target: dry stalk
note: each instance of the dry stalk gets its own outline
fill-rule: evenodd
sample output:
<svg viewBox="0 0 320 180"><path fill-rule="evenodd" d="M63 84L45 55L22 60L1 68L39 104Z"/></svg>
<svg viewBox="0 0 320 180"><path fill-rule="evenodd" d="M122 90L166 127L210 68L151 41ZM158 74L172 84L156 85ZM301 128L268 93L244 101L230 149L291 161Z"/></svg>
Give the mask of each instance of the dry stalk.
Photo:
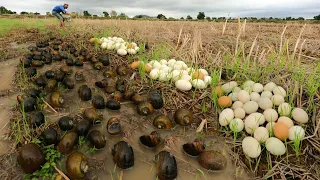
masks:
<svg viewBox="0 0 320 180"><path fill-rule="evenodd" d="M64 173L55 166L54 165L55 170L62 176L64 176L62 177L66 180L70 180Z"/></svg>
<svg viewBox="0 0 320 180"><path fill-rule="evenodd" d="M301 30L298 38L295 45L293 55L292 60L294 60L295 54L299 43L301 39L301 36L306 26L306 25L305 23Z"/></svg>
<svg viewBox="0 0 320 180"><path fill-rule="evenodd" d="M280 45L279 50L279 56L281 54L283 41L283 37L285 32L287 28L287 25L286 25L281 35Z"/></svg>

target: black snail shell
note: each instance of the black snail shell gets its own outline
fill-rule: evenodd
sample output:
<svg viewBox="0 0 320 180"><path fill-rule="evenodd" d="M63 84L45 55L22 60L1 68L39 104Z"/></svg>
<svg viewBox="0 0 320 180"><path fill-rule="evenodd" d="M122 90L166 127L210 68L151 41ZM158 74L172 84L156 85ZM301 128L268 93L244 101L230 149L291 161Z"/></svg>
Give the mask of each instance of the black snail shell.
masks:
<svg viewBox="0 0 320 180"><path fill-rule="evenodd" d="M63 82L63 83L65 86L66 87L69 89L73 89L75 87L75 83L74 80L73 80L69 77L68 77L64 79Z"/></svg>
<svg viewBox="0 0 320 180"><path fill-rule="evenodd" d="M58 148L57 148L60 153L64 155L68 154L72 151L74 147L78 142L78 134L75 132L68 132L68 133L64 135L62 139L60 141L58 145Z"/></svg>
<svg viewBox="0 0 320 180"><path fill-rule="evenodd" d="M88 162L87 158L83 153L78 151L73 151L68 157L66 163L67 175L72 179L83 179L85 176L88 170Z"/></svg>
<svg viewBox="0 0 320 180"><path fill-rule="evenodd" d="M74 63L74 65L79 67L83 66L83 62L79 60L76 60Z"/></svg>
<svg viewBox="0 0 320 180"><path fill-rule="evenodd" d="M93 123L96 123L96 121L102 120L103 116L101 113L101 115L99 114L98 113L95 108L86 108L83 113L83 118Z"/></svg>
<svg viewBox="0 0 320 180"><path fill-rule="evenodd" d="M59 82L62 82L66 75L67 74L61 71L59 71L56 75L55 79Z"/></svg>
<svg viewBox="0 0 320 180"><path fill-rule="evenodd" d="M132 148L127 142L123 141L119 141L119 142L115 144L112 150L113 161L117 166L118 167L122 169L128 169L134 166L134 153Z"/></svg>
<svg viewBox="0 0 320 180"><path fill-rule="evenodd" d="M128 70L126 66L123 66L121 65L117 67L116 71L118 75L123 76L127 75L128 74Z"/></svg>
<svg viewBox="0 0 320 180"><path fill-rule="evenodd" d="M46 145L57 144L59 141L59 137L57 132L54 128L50 127L48 128L42 133L42 137L43 141Z"/></svg>
<svg viewBox="0 0 320 180"><path fill-rule="evenodd" d="M140 95L136 93L131 97L133 98L131 98L135 105L136 104L137 105L144 101L144 98Z"/></svg>
<svg viewBox="0 0 320 180"><path fill-rule="evenodd" d="M102 63L100 62L95 62L93 66L94 66L94 69L99 70L100 70L104 67Z"/></svg>
<svg viewBox="0 0 320 180"><path fill-rule="evenodd" d="M82 120L80 121L76 124L75 129L78 135L81 136L86 136L88 133L92 125L92 123L90 121L86 120Z"/></svg>
<svg viewBox="0 0 320 180"><path fill-rule="evenodd" d="M97 130L94 130L90 132L88 136L90 142L95 148L100 149L104 147L105 147L106 143L106 138L101 132Z"/></svg>
<svg viewBox="0 0 320 180"><path fill-rule="evenodd" d="M119 135L122 131L120 121L119 119L115 117L112 117L108 120L107 125L107 132L111 135Z"/></svg>
<svg viewBox="0 0 320 180"><path fill-rule="evenodd" d="M144 135L139 137L141 138L139 138L141 143L145 146L149 148L153 148L157 146L161 141L161 138L159 132L155 131L154 131L149 135Z"/></svg>
<svg viewBox="0 0 320 180"><path fill-rule="evenodd" d="M32 111L36 109L36 99L32 97L28 97L24 98L22 104L21 102L21 107L23 103L24 112L28 112Z"/></svg>
<svg viewBox="0 0 320 180"><path fill-rule="evenodd" d="M160 109L162 108L164 104L163 99L161 93L155 90L151 91L149 94L149 98L150 102L154 108L155 109Z"/></svg>
<svg viewBox="0 0 320 180"><path fill-rule="evenodd" d="M189 143L187 143L183 144L183 149L186 154L192 156L192 157L196 157L200 155L200 154L204 152L205 148L204 144L199 140L197 139L196 138L193 142Z"/></svg>
<svg viewBox="0 0 320 180"><path fill-rule="evenodd" d="M33 67L31 67L27 69L26 72L26 73L28 77L32 77L36 75L37 73L37 69Z"/></svg>
<svg viewBox="0 0 320 180"><path fill-rule="evenodd" d="M38 127L42 125L45 121L45 117L43 113L39 111L39 112L34 113L31 118L31 123L33 127Z"/></svg>
<svg viewBox="0 0 320 180"><path fill-rule="evenodd" d="M73 59L69 58L67 59L65 60L67 61L65 61L68 66L73 66L74 64L74 63Z"/></svg>
<svg viewBox="0 0 320 180"><path fill-rule="evenodd" d="M35 84L40 87L45 87L47 83L45 79L41 76L35 79Z"/></svg>
<svg viewBox="0 0 320 180"><path fill-rule="evenodd" d="M83 71L81 70L77 71L76 70L75 76L75 80L79 82L84 81L84 78Z"/></svg>
<svg viewBox="0 0 320 180"><path fill-rule="evenodd" d="M64 99L62 95L59 91L56 91L52 93L50 97L50 104L54 107L62 107L64 103Z"/></svg>
<svg viewBox="0 0 320 180"><path fill-rule="evenodd" d="M62 60L62 56L60 54L57 54L53 55L52 59L55 61L61 61Z"/></svg>
<svg viewBox="0 0 320 180"><path fill-rule="evenodd" d="M64 131L70 130L72 129L74 125L73 120L72 118L67 116L64 116L60 118L58 123L61 130Z"/></svg>
<svg viewBox="0 0 320 180"><path fill-rule="evenodd" d="M24 68L26 68L30 67L32 63L32 59L26 58L24 57L20 60Z"/></svg>
<svg viewBox="0 0 320 180"><path fill-rule="evenodd" d="M92 99L92 104L94 108L99 109L104 109L105 107L105 102L103 96L99 95L95 95Z"/></svg>
<svg viewBox="0 0 320 180"><path fill-rule="evenodd" d="M156 176L157 176L159 180L172 180L176 178L178 173L176 160L175 158L170 152L166 151L162 151L155 155L156 169Z"/></svg>
<svg viewBox="0 0 320 180"><path fill-rule="evenodd" d="M59 50L59 46L58 45L54 45L53 48L53 49L58 51Z"/></svg>
<svg viewBox="0 0 320 180"><path fill-rule="evenodd" d="M34 61L38 61L42 60L42 56L39 54L35 54L33 58Z"/></svg>
<svg viewBox="0 0 320 180"><path fill-rule="evenodd" d="M174 119L176 123L182 126L185 126L190 125L193 119L193 115L190 110L184 109L185 108L181 108L177 110L176 111L174 115Z"/></svg>
<svg viewBox="0 0 320 180"><path fill-rule="evenodd" d="M45 75L47 79L53 79L55 76L55 72L51 70L49 70L45 72Z"/></svg>
<svg viewBox="0 0 320 180"><path fill-rule="evenodd" d="M107 55L103 55L101 56L100 56L99 60L104 66L108 66L110 64L109 60L109 56Z"/></svg>
<svg viewBox="0 0 320 180"><path fill-rule="evenodd" d="M95 82L95 85L100 88L104 88L108 86L109 83L107 79L103 79L100 81Z"/></svg>
<svg viewBox="0 0 320 180"><path fill-rule="evenodd" d="M92 96L91 87L90 89L87 85L83 85L79 87L78 92L79 96L81 100L86 101L91 100Z"/></svg>
<svg viewBox="0 0 320 180"><path fill-rule="evenodd" d="M147 116L148 115L152 114L154 112L154 108L152 107L151 103L147 102L148 101L144 101L140 103L139 103L137 107L137 111L139 115Z"/></svg>
<svg viewBox="0 0 320 180"><path fill-rule="evenodd" d="M40 90L34 88L30 88L26 90L26 94L30 95L31 97L36 98L40 96L41 92Z"/></svg>
<svg viewBox="0 0 320 180"><path fill-rule="evenodd" d="M106 108L110 109L111 110L119 110L121 107L120 103L117 101L113 99L111 99L107 101L106 104Z"/></svg>
<svg viewBox="0 0 320 180"><path fill-rule="evenodd" d="M124 100L131 101L132 98L134 94L134 91L130 90L126 90L123 95Z"/></svg>
<svg viewBox="0 0 320 180"><path fill-rule="evenodd" d="M47 83L45 89L46 89L50 91L54 89L57 85L57 81L54 79L50 79Z"/></svg>
<svg viewBox="0 0 320 180"><path fill-rule="evenodd" d="M166 116L164 115L158 115L153 121L153 125L159 129L172 129L173 127L172 121Z"/></svg>
<svg viewBox="0 0 320 180"><path fill-rule="evenodd" d="M209 150L211 151L205 151L200 155L199 160L200 165L204 168L208 170L214 171L218 171L223 170L226 168L227 164L227 160L224 155L217 151Z"/></svg>
<svg viewBox="0 0 320 180"><path fill-rule="evenodd" d="M44 60L45 64L51 64L52 62L52 56L44 56Z"/></svg>
<svg viewBox="0 0 320 180"><path fill-rule="evenodd" d="M23 146L22 147L19 152L18 159L17 157L18 162L22 168L25 173L30 174L31 174L36 171L41 169L41 166L44 165L45 161L45 156L43 152L38 145L33 143L30 143Z"/></svg>

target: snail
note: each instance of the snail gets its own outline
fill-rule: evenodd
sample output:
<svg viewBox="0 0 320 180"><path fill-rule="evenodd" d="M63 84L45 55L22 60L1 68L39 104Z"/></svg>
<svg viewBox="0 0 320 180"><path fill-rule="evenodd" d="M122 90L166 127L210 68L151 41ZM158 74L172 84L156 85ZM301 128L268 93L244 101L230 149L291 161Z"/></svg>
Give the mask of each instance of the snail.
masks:
<svg viewBox="0 0 320 180"><path fill-rule="evenodd" d="M47 83L45 79L41 76L37 78L34 80L34 81L37 86L41 87L45 87Z"/></svg>
<svg viewBox="0 0 320 180"><path fill-rule="evenodd" d="M68 88L66 89L73 89L75 86L75 82L70 78L68 77L63 80L63 84Z"/></svg>
<svg viewBox="0 0 320 180"><path fill-rule="evenodd" d="M39 111L39 112L34 113L31 118L31 123L33 127L38 127L42 125L45 121L45 118L43 113Z"/></svg>
<svg viewBox="0 0 320 180"><path fill-rule="evenodd" d="M94 69L99 70L100 70L104 67L102 63L100 62L95 62L93 66L94 66Z"/></svg>
<svg viewBox="0 0 320 180"><path fill-rule="evenodd" d="M134 166L134 153L132 148L127 142L123 141L118 141L120 142L116 143L112 149L113 162L120 168L123 169L128 169Z"/></svg>
<svg viewBox="0 0 320 180"><path fill-rule="evenodd" d="M173 127L172 121L166 116L164 115L158 115L153 121L153 125L159 129L172 129Z"/></svg>
<svg viewBox="0 0 320 180"><path fill-rule="evenodd" d="M220 152L211 150L209 151L205 151L202 153L201 154L198 161L199 161L200 164L204 169L214 171L224 170L226 168L227 164L227 160Z"/></svg>
<svg viewBox="0 0 320 180"><path fill-rule="evenodd" d="M69 58L67 59L65 60L67 61L65 61L68 67L69 66L73 66L74 64L74 63L73 59Z"/></svg>
<svg viewBox="0 0 320 180"><path fill-rule="evenodd" d="M122 131L120 121L119 119L115 117L111 117L108 121L107 124L106 129L107 127L107 132L111 135L119 135Z"/></svg>
<svg viewBox="0 0 320 180"><path fill-rule="evenodd" d="M55 72L51 70L49 70L45 72L45 75L47 79L51 79L55 78Z"/></svg>
<svg viewBox="0 0 320 180"><path fill-rule="evenodd" d="M177 110L176 111L174 115L174 119L176 123L182 126L185 126L190 125L193 119L193 114L190 112L191 111L183 108L181 108Z"/></svg>
<svg viewBox="0 0 320 180"><path fill-rule="evenodd" d="M66 75L67 74L61 71L59 71L56 75L55 79L59 82L62 82Z"/></svg>
<svg viewBox="0 0 320 180"><path fill-rule="evenodd" d="M140 95L136 93L131 97L133 98L131 98L134 103L134 104L138 105L140 103L144 101L144 98Z"/></svg>
<svg viewBox="0 0 320 180"><path fill-rule="evenodd" d="M75 127L75 130L79 136L85 136L87 135L89 131L92 126L92 122L91 124L88 120L82 120L78 122Z"/></svg>
<svg viewBox="0 0 320 180"><path fill-rule="evenodd" d="M99 88L103 88L107 87L109 83L107 79L103 79L100 81L95 82L95 85Z"/></svg>
<svg viewBox="0 0 320 180"><path fill-rule="evenodd" d="M117 67L116 70L117 74L121 76L124 76L128 74L128 70L127 67L121 65Z"/></svg>
<svg viewBox="0 0 320 180"><path fill-rule="evenodd" d="M159 180L172 180L176 178L178 173L176 160L175 158L170 152L166 151L162 151L155 155L156 169L156 175Z"/></svg>
<svg viewBox="0 0 320 180"><path fill-rule="evenodd" d="M30 88L26 90L26 94L34 98L36 98L40 96L41 92L40 90L34 88Z"/></svg>
<svg viewBox="0 0 320 180"><path fill-rule="evenodd" d="M103 72L103 76L107 78L111 78L116 76L116 75L113 71L107 70Z"/></svg>
<svg viewBox="0 0 320 180"><path fill-rule="evenodd" d="M134 94L135 93L131 90L126 90L123 95L124 100L131 101L132 98Z"/></svg>
<svg viewBox="0 0 320 180"><path fill-rule="evenodd" d="M117 101L113 99L109 99L111 100L108 100L106 104L106 108L110 109L111 110L119 110L121 107L120 103Z"/></svg>
<svg viewBox="0 0 320 180"><path fill-rule="evenodd" d="M90 132L88 136L89 136L89 140L90 142L95 148L100 149L104 147L105 147L106 143L106 137L102 134L101 133L101 132L97 130L94 130Z"/></svg>
<svg viewBox="0 0 320 180"><path fill-rule="evenodd" d="M123 100L123 94L119 91L115 91L113 94L113 98L115 101L122 102Z"/></svg>
<svg viewBox="0 0 320 180"><path fill-rule="evenodd" d="M22 168L25 173L31 174L36 171L41 169L41 166L45 164L45 155L38 145L33 143L29 143L22 146L22 147L19 151L18 157L17 160L19 164Z"/></svg>
<svg viewBox="0 0 320 180"><path fill-rule="evenodd" d="M41 136L42 138L42 142L47 145L56 144L59 142L59 136L57 132L54 128L50 127L48 128L43 132Z"/></svg>
<svg viewBox="0 0 320 180"><path fill-rule="evenodd" d="M90 88L86 85L83 85L79 87L78 92L79 96L81 100L86 101L91 100L92 97L92 93Z"/></svg>
<svg viewBox="0 0 320 180"><path fill-rule="evenodd" d="M67 131L73 129L74 126L73 119L67 116L64 116L60 118L58 123L61 130L63 131Z"/></svg>
<svg viewBox="0 0 320 180"><path fill-rule="evenodd" d="M108 66L110 64L108 55L103 55L101 56L100 56L99 60L104 66Z"/></svg>
<svg viewBox="0 0 320 180"><path fill-rule="evenodd" d="M197 139L196 138L193 142L189 143L187 143L183 144L183 149L186 154L192 156L192 157L196 157L200 155L200 154L204 152L205 148L205 147L201 141Z"/></svg>
<svg viewBox="0 0 320 180"><path fill-rule="evenodd" d="M50 79L47 83L45 89L46 89L50 91L54 89L55 89L55 88L57 85L57 81L54 79Z"/></svg>
<svg viewBox="0 0 320 180"><path fill-rule="evenodd" d="M84 81L84 77L83 72L82 70L78 70L77 72L76 70L75 76L75 80L79 82L80 82Z"/></svg>
<svg viewBox="0 0 320 180"><path fill-rule="evenodd" d="M73 151L68 157L66 163L67 175L72 179L81 179L84 177L88 170L88 162L87 158L83 153L78 151Z"/></svg>
<svg viewBox="0 0 320 180"><path fill-rule="evenodd" d="M98 123L96 122L102 120L103 116L103 114L99 114L96 110L95 108L86 108L83 113L83 118L94 124L94 123Z"/></svg>
<svg viewBox="0 0 320 180"><path fill-rule="evenodd" d="M149 98L150 102L152 105L154 109L160 109L162 108L164 104L162 96L163 95L159 94L161 93L155 90L151 91L149 94Z"/></svg>
<svg viewBox="0 0 320 180"><path fill-rule="evenodd" d="M75 132L70 132L66 134L65 134L58 144L58 148L57 148L60 153L66 155L64 154L68 154L73 150L74 146L78 143L78 134Z"/></svg>
<svg viewBox="0 0 320 180"><path fill-rule="evenodd" d="M144 101L142 102L140 102L137 107L137 111L139 115L140 115L146 116L151 114L155 111L154 110L152 106L151 103Z"/></svg>
<svg viewBox="0 0 320 180"><path fill-rule="evenodd" d="M105 107L105 103L104 98L100 95L95 95L92 100L92 104L94 108L99 109L104 109Z"/></svg>
<svg viewBox="0 0 320 180"><path fill-rule="evenodd" d="M153 148L157 146L161 141L161 138L159 132L155 131L152 131L150 135L144 135L139 137L141 138L139 138L141 143L145 146L149 148Z"/></svg>
<svg viewBox="0 0 320 180"><path fill-rule="evenodd" d="M56 107L62 107L64 103L64 99L62 95L59 91L57 91L53 92L50 96L50 102L51 106Z"/></svg>

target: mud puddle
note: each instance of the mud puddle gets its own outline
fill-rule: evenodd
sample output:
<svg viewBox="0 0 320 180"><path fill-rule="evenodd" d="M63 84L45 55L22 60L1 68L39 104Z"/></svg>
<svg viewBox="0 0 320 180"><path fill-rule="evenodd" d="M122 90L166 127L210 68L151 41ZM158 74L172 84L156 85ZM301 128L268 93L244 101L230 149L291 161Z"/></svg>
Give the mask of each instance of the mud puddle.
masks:
<svg viewBox="0 0 320 180"><path fill-rule="evenodd" d="M17 70L17 66L19 63L19 59L17 58L13 59L11 59L0 63L0 91L7 90L12 88L12 83L14 79L14 76Z"/></svg>

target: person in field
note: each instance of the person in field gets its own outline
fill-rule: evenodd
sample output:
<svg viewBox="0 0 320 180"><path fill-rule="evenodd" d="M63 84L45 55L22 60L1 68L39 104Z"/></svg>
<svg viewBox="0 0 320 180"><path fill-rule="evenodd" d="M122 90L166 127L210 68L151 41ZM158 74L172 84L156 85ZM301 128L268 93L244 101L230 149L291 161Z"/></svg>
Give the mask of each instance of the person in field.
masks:
<svg viewBox="0 0 320 180"><path fill-rule="evenodd" d="M65 18L59 13L67 14L68 4L63 4L65 5L59 5L55 6L52 10L52 14L56 16L60 21L60 27L63 27L64 29L64 24Z"/></svg>

